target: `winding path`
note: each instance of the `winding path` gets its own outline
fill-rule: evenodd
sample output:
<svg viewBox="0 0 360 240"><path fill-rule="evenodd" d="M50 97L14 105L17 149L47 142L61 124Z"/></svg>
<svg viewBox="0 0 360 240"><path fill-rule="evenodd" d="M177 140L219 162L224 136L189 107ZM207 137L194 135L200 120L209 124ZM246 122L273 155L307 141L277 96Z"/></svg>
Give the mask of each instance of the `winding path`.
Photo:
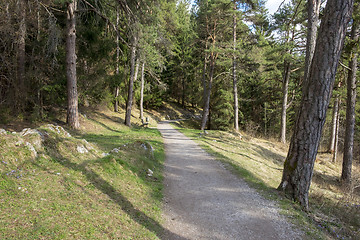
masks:
<svg viewBox="0 0 360 240"><path fill-rule="evenodd" d="M265 199L252 189L243 181L225 169L221 162L217 161L203 150L193 141L172 127L169 122L162 122L157 126L164 138L166 157L165 165L164 214L165 223L163 227L169 231L161 238L170 240L181 239L227 239L231 240L240 239L248 240L255 239L302 239L302 233L296 229L279 214L279 210L275 203Z"/></svg>

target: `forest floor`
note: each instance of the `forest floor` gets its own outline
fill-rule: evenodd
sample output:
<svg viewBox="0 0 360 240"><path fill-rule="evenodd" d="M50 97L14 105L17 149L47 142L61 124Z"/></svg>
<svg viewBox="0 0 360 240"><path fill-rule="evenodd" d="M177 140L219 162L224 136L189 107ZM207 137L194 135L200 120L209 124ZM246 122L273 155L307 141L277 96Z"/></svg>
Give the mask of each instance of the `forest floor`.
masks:
<svg viewBox="0 0 360 240"><path fill-rule="evenodd" d="M167 122L162 122L157 126L164 138L166 159L165 163L164 184L164 200L165 204L164 215L165 221L164 228L168 230L163 238L172 240L181 239L216 239L220 240L227 239L231 240L240 239L304 239L304 234L287 221L285 217L279 214L280 209L274 202L264 198L242 180L225 168L223 164L206 152L196 143L175 129Z"/></svg>

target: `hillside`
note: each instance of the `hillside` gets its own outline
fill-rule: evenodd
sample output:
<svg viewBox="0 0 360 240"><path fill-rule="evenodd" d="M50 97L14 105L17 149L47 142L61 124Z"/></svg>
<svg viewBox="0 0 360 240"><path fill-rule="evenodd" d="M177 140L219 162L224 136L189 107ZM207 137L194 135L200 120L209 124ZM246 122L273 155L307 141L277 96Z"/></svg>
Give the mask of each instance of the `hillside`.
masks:
<svg viewBox="0 0 360 240"><path fill-rule="evenodd" d="M27 128L19 132L9 132L1 129L0 140L1 161L0 166L0 212L0 239L77 239L81 238L92 239L156 239L161 232L162 164L164 157L162 139L158 131L150 128L134 127L130 129L124 126L119 114L91 109L83 112L81 123L83 128L77 132L69 131L60 126L52 124L46 124L34 129Z"/></svg>

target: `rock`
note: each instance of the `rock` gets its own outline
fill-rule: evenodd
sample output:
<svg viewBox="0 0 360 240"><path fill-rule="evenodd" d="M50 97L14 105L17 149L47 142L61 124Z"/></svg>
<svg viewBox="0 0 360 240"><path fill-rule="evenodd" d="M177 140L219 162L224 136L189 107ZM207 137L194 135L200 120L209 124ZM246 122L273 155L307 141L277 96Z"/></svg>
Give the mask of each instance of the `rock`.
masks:
<svg viewBox="0 0 360 240"><path fill-rule="evenodd" d="M153 171L150 169L147 170L147 175L151 177L152 175L153 177Z"/></svg>
<svg viewBox="0 0 360 240"><path fill-rule="evenodd" d="M154 149L150 143L149 142L145 142L141 144L141 147L145 148L144 149L148 154L151 158L154 158Z"/></svg>
<svg viewBox="0 0 360 240"><path fill-rule="evenodd" d="M7 133L5 129L0 129L0 135L6 135Z"/></svg>
<svg viewBox="0 0 360 240"><path fill-rule="evenodd" d="M95 150L93 146L88 142L84 139L80 140L83 142L87 150Z"/></svg>
<svg viewBox="0 0 360 240"><path fill-rule="evenodd" d="M62 135L66 137L70 137L68 138L72 137L63 127L56 125L51 124L47 124L45 127L54 132L59 133L57 134Z"/></svg>
<svg viewBox="0 0 360 240"><path fill-rule="evenodd" d="M119 153L120 151L120 149L118 148L114 148L114 149L110 151L114 153Z"/></svg>
<svg viewBox="0 0 360 240"><path fill-rule="evenodd" d="M29 149L30 151L34 153L35 157L37 157L37 152L33 145L31 143L27 142L25 142L25 144Z"/></svg>
<svg viewBox="0 0 360 240"><path fill-rule="evenodd" d="M20 136L26 137L27 136L26 140L36 147L38 149L40 149L42 147L42 143L45 139L45 134L36 129L26 128L20 132Z"/></svg>
<svg viewBox="0 0 360 240"><path fill-rule="evenodd" d="M82 145L78 145L77 147L77 151L82 154L87 153L88 153L88 150Z"/></svg>

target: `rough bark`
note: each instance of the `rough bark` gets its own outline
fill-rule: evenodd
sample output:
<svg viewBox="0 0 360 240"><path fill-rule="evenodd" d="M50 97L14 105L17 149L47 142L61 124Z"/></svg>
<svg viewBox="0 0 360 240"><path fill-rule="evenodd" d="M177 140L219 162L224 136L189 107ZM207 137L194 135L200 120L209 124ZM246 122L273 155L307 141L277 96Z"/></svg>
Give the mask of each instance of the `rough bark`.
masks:
<svg viewBox="0 0 360 240"><path fill-rule="evenodd" d="M144 88L144 76L145 62L142 63L141 74L141 81L140 98L140 118L142 122L143 120L143 104Z"/></svg>
<svg viewBox="0 0 360 240"><path fill-rule="evenodd" d="M236 48L236 42L237 42L236 38L237 20L236 15L234 12L233 17L233 52L234 50L233 57L233 84L234 104L234 127L237 132L239 130L239 126L238 121L239 123L238 110L239 112L238 103L238 94L237 85L236 66L236 52L235 54ZM236 1L234 1L234 11L236 11L237 7L236 6Z"/></svg>
<svg viewBox="0 0 360 240"><path fill-rule="evenodd" d="M324 17L320 27L313 59L310 69L308 81L304 86L302 100L300 106L298 115L288 154L284 164L282 180L278 188L279 190L283 190L307 210L308 208L308 194L313 173L313 169L320 140L322 129L326 118L326 114L333 87L338 64L346 33L346 28L352 12L353 0L328 0L324 13ZM337 31L332 30L337 28Z"/></svg>
<svg viewBox="0 0 360 240"><path fill-rule="evenodd" d="M136 48L136 44L137 40L135 36L134 39L133 44L131 47L130 66L130 74L128 90L128 96L126 106L125 125L131 127L131 114L133 98L133 88L135 76L135 68Z"/></svg>
<svg viewBox="0 0 360 240"><path fill-rule="evenodd" d="M336 97L335 102L334 100L334 105L332 115L331 135L330 143L329 145L329 149L328 151L333 154L335 150L336 131L337 129L337 122L339 111L339 97Z"/></svg>
<svg viewBox="0 0 360 240"><path fill-rule="evenodd" d="M281 122L281 131L280 140L282 143L286 143L286 125L287 119L286 112L287 114L288 96L288 89L290 77L290 68L291 64L289 62L285 61L284 66L283 86L282 87L283 96L282 103Z"/></svg>
<svg viewBox="0 0 360 240"><path fill-rule="evenodd" d="M16 110L23 111L24 101L26 99L25 78L26 74L25 69L26 53L25 55L26 33L26 10L27 0L20 0L18 3L19 28L18 32L17 47L17 82L15 91L16 95L15 97L16 103L14 106Z"/></svg>
<svg viewBox="0 0 360 240"><path fill-rule="evenodd" d="M310 66L312 61L315 48L317 31L318 26L319 22L319 14L321 2L321 0L308 0L308 27L307 34L306 53L305 60L304 81L304 85L306 81L307 83L308 74L309 76Z"/></svg>
<svg viewBox="0 0 360 240"><path fill-rule="evenodd" d="M355 118L356 92L356 81L357 69L358 47L355 48L357 49L353 49L349 66L350 68L347 80L347 90L346 113L346 124L344 144L344 148L343 163L341 179L345 184L350 185L351 183L351 175L353 155L354 141L355 122ZM354 19L351 34L351 39L354 43L358 43L359 39L360 25L358 19Z"/></svg>
<svg viewBox="0 0 360 240"><path fill-rule="evenodd" d="M67 69L66 67L68 103L67 114L67 124L72 128L77 129L80 127L78 115L78 99L77 86L76 63L76 18L75 14L76 8L76 0L67 3L67 22L66 45L66 61Z"/></svg>

